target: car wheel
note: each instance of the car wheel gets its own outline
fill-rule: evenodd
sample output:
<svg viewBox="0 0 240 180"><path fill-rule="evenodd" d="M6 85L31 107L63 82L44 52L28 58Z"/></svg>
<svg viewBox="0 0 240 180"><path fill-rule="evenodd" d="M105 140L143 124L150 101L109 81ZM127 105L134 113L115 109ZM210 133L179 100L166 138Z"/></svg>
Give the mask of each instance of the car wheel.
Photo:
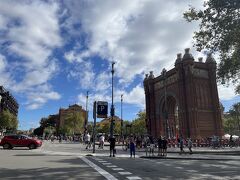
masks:
<svg viewBox="0 0 240 180"><path fill-rule="evenodd" d="M36 147L36 145L34 144L30 144L29 147L29 149L35 149Z"/></svg>
<svg viewBox="0 0 240 180"><path fill-rule="evenodd" d="M3 145L3 149L11 149L13 147L8 143L7 143Z"/></svg>

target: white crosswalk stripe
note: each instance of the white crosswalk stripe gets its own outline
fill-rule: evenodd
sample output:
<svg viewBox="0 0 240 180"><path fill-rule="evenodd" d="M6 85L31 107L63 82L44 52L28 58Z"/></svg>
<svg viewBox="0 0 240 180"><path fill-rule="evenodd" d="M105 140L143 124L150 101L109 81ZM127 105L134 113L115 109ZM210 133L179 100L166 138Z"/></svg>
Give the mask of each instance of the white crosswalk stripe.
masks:
<svg viewBox="0 0 240 180"><path fill-rule="evenodd" d="M111 165L113 163L101 163L104 165Z"/></svg>
<svg viewBox="0 0 240 180"><path fill-rule="evenodd" d="M129 175L133 173L128 172L123 172L121 171L117 173L120 173L118 174L125 175Z"/></svg>
<svg viewBox="0 0 240 180"><path fill-rule="evenodd" d="M84 157L78 157L80 158L86 163L97 171L102 175L108 180L117 180L117 178L116 178L112 175L95 164L86 158Z"/></svg>
<svg viewBox="0 0 240 180"><path fill-rule="evenodd" d="M117 168L117 166L115 165L109 165L105 167L112 168Z"/></svg>
<svg viewBox="0 0 240 180"><path fill-rule="evenodd" d="M121 168L111 168L115 171L123 171L125 169Z"/></svg>
<svg viewBox="0 0 240 180"><path fill-rule="evenodd" d="M137 176L130 176L125 178L128 178L126 179L133 180L138 180L143 179Z"/></svg>

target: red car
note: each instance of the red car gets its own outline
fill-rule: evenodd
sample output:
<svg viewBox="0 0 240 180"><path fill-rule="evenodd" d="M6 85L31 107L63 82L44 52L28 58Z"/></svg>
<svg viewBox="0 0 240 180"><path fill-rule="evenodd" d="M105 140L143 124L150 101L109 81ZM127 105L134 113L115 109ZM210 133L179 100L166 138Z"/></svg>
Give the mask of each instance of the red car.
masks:
<svg viewBox="0 0 240 180"><path fill-rule="evenodd" d="M1 140L0 145L1 146L3 146L3 149L11 149L15 147L28 147L30 149L36 149L36 148L41 146L42 145L42 141L35 139L32 138L25 135L7 135Z"/></svg>

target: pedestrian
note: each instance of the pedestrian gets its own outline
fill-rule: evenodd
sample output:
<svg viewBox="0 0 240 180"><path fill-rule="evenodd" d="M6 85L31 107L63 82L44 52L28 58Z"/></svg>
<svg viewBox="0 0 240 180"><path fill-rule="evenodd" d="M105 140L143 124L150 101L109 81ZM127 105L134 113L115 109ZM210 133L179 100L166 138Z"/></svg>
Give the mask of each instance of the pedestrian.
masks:
<svg viewBox="0 0 240 180"><path fill-rule="evenodd" d="M130 155L131 159L133 154L134 158L135 158L135 144L133 136L131 139L130 137Z"/></svg>
<svg viewBox="0 0 240 180"><path fill-rule="evenodd" d="M180 154L184 153L183 147L184 145L184 141L182 135L179 140Z"/></svg>
<svg viewBox="0 0 240 180"><path fill-rule="evenodd" d="M190 137L188 140L188 143L189 153L192 154L192 141Z"/></svg>
<svg viewBox="0 0 240 180"><path fill-rule="evenodd" d="M110 148L110 157L113 157L111 156L115 157L116 150L115 147L115 143L116 141L114 136L109 138Z"/></svg>
<svg viewBox="0 0 240 180"><path fill-rule="evenodd" d="M234 144L233 138L231 134L229 141L229 147L232 148Z"/></svg>
<svg viewBox="0 0 240 180"><path fill-rule="evenodd" d="M162 141L162 147L163 151L162 155L165 156L167 156L167 148L168 142L165 136Z"/></svg>
<svg viewBox="0 0 240 180"><path fill-rule="evenodd" d="M89 133L87 133L87 135L85 137L86 149L90 148L91 144L91 137Z"/></svg>
<svg viewBox="0 0 240 180"><path fill-rule="evenodd" d="M162 150L163 147L163 143L162 138L163 137L159 136L158 141L158 156L163 156L163 148Z"/></svg>
<svg viewBox="0 0 240 180"><path fill-rule="evenodd" d="M99 148L103 149L104 147L104 143L105 139L104 135L101 135L99 140L100 142L99 144Z"/></svg>
<svg viewBox="0 0 240 180"><path fill-rule="evenodd" d="M153 154L151 155L154 156L154 145L155 147L154 141L152 136L151 135L149 139L150 141L150 154L149 155Z"/></svg>
<svg viewBox="0 0 240 180"><path fill-rule="evenodd" d="M62 141L62 135L60 135L59 138L59 143L63 142Z"/></svg>
<svg viewBox="0 0 240 180"><path fill-rule="evenodd" d="M55 137L53 134L51 137L51 142L54 143Z"/></svg>

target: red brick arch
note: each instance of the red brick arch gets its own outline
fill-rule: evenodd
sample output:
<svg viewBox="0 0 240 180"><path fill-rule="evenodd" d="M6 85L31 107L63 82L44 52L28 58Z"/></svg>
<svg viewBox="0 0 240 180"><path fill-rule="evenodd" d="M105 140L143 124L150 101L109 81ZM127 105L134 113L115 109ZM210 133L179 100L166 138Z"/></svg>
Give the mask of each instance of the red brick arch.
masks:
<svg viewBox="0 0 240 180"><path fill-rule="evenodd" d="M216 63L210 55L204 63L203 61L196 62L187 48L183 57L179 54L175 63L175 67L169 71L163 70L160 76L156 77L155 78L152 71L144 80L144 84L146 104L146 121L148 132L150 135L157 137L161 135L168 137L173 137L180 134L186 137L199 138L204 137L208 137L213 135L222 136L223 132L221 113L216 82ZM175 113L177 106L178 108L178 114ZM167 106L165 106L165 101L167 102Z"/></svg>

